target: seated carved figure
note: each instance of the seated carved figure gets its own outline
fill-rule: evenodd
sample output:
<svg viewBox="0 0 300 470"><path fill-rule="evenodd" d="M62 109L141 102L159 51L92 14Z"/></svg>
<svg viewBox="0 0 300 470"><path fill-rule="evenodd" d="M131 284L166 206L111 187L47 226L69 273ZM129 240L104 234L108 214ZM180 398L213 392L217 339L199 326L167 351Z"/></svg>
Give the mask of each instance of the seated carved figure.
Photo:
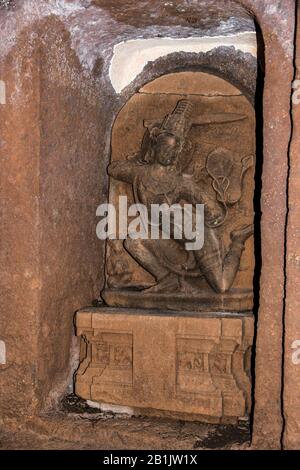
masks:
<svg viewBox="0 0 300 470"><path fill-rule="evenodd" d="M188 137L192 124L191 118L193 106L188 100L182 100L177 103L175 110L160 123L151 123L147 130L139 153L129 157L124 161L115 161L108 168L109 175L132 186L135 202L144 204L148 209L153 204L204 204L205 216L204 245L202 249L191 252L185 249L185 239L181 240L172 239L168 240L133 240L128 238L124 243L126 250L136 261L157 280L153 287L147 288L147 292L171 292L175 290L193 291L193 287L186 281L190 278L204 278L217 293L225 293L231 288L239 268L241 257L247 240L253 233L253 225L238 227L230 233L231 244L225 253L218 229L223 225L228 215L228 207L237 203L241 197L243 176L253 163L253 156L247 156L240 160L240 164L235 163L229 151L222 148L217 148L207 156L206 167L201 173L187 174L184 171L188 163L191 144Z"/></svg>

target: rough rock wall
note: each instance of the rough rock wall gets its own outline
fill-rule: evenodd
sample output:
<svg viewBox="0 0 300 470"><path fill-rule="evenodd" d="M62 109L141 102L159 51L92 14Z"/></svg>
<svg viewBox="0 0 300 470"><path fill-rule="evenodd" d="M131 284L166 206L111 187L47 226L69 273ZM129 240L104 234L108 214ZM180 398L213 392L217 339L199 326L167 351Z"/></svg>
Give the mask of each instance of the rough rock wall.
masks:
<svg viewBox="0 0 300 470"><path fill-rule="evenodd" d="M300 33L300 10L298 7L298 23L296 40L295 73L294 90L292 102L292 114L293 128L290 151L289 170L288 204L287 233L286 269L286 297L284 327L285 325L284 355L283 407L285 423L284 430L284 446L288 449L299 449L300 445L300 399L299 395L300 375L300 301L298 293L300 281L300 229L299 206L300 180L300 163L299 159L300 147Z"/></svg>
<svg viewBox="0 0 300 470"><path fill-rule="evenodd" d="M1 160L0 188L1 194L1 215L0 234L1 244L0 257L1 263L0 286L1 295L0 336L6 347L6 354L0 366L0 388L1 416L16 417L22 418L32 413L37 404L35 390L37 378L38 333L39 327L41 279L40 277L39 254L40 219L39 214L39 182L40 136L39 118L40 114L40 55L35 40L26 35L19 38L18 53L5 59L1 64L1 79L6 85L3 91L2 102L0 106ZM26 40L26 48L22 47L22 40Z"/></svg>

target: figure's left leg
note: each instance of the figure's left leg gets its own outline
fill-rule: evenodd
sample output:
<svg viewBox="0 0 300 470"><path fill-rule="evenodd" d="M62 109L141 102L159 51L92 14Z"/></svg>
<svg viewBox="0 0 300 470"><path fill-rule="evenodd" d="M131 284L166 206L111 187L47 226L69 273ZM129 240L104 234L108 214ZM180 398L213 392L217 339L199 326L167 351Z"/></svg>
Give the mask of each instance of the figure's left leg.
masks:
<svg viewBox="0 0 300 470"><path fill-rule="evenodd" d="M160 292L171 292L178 289L180 287L178 275L171 272L164 262L165 252L173 252L178 246L174 240L138 240L126 239L124 245L129 254L147 271L156 279L156 283L151 287L146 289L147 292L159 293Z"/></svg>
<svg viewBox="0 0 300 470"><path fill-rule="evenodd" d="M225 256L223 254L221 242L215 229L206 229L205 234L205 239L203 248L195 253L196 260L205 278L211 287L218 293L226 293L231 287L237 274L242 254L245 248L245 242L253 233L253 226L249 225L239 230L236 230L231 233L231 244Z"/></svg>

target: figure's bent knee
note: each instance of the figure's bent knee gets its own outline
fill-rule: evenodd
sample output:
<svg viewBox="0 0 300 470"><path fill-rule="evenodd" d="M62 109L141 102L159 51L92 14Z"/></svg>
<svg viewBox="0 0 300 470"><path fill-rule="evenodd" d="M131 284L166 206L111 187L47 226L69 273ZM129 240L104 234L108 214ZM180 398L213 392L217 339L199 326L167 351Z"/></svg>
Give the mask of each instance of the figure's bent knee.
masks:
<svg viewBox="0 0 300 470"><path fill-rule="evenodd" d="M138 251L145 248L145 240L141 239L135 239L127 238L124 242L124 246L126 250L130 253Z"/></svg>
<svg viewBox="0 0 300 470"><path fill-rule="evenodd" d="M226 286L222 285L218 285L217 288L217 293L221 294L225 294L228 290L228 288Z"/></svg>
<svg viewBox="0 0 300 470"><path fill-rule="evenodd" d="M225 294L229 289L230 288L224 280L219 280L221 281L214 279L216 280L210 280L210 283L216 293L221 294Z"/></svg>
<svg viewBox="0 0 300 470"><path fill-rule="evenodd" d="M134 240L130 238L127 238L124 242L124 246L126 250L130 252L133 248L137 246L137 244L138 240Z"/></svg>

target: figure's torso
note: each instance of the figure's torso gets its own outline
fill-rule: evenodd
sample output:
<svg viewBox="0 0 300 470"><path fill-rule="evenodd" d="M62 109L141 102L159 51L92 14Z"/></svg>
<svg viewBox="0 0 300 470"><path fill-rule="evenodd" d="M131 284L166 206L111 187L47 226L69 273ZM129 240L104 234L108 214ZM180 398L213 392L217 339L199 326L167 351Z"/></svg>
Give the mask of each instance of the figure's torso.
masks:
<svg viewBox="0 0 300 470"><path fill-rule="evenodd" d="M154 166L147 166L144 173L136 178L134 185L135 197L139 200L135 202L140 202L146 205L147 208L150 208L151 204L162 204L166 203L171 205L177 202L176 189L180 185L182 178L176 171L171 172L162 168L158 168Z"/></svg>

